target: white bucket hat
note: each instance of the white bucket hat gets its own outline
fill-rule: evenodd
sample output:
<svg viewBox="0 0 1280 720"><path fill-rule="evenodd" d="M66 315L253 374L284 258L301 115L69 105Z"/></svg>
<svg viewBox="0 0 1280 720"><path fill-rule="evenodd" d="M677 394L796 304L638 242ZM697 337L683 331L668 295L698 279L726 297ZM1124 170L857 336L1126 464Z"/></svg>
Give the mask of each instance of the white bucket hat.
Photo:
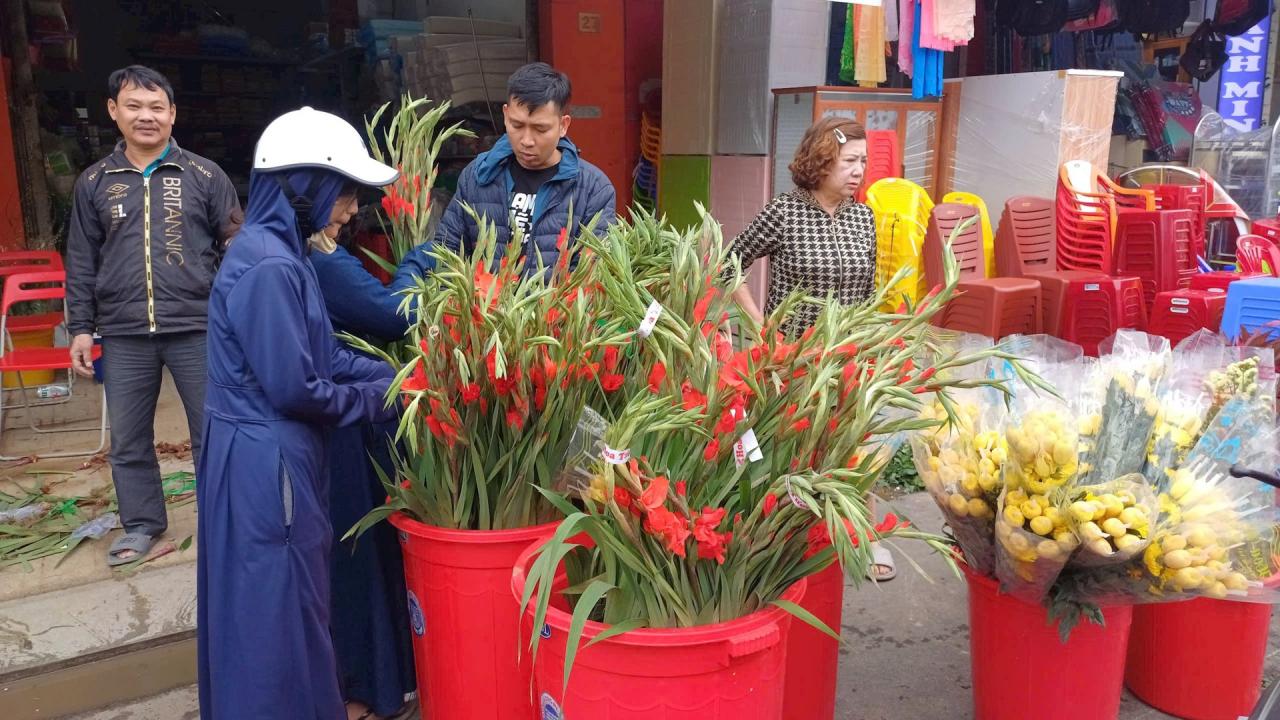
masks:
<svg viewBox="0 0 1280 720"><path fill-rule="evenodd" d="M350 124L336 115L306 107L280 115L264 129L255 149L253 168L264 172L310 167L332 170L360 184L377 187L388 185L400 177L397 170L371 157L358 131Z"/></svg>

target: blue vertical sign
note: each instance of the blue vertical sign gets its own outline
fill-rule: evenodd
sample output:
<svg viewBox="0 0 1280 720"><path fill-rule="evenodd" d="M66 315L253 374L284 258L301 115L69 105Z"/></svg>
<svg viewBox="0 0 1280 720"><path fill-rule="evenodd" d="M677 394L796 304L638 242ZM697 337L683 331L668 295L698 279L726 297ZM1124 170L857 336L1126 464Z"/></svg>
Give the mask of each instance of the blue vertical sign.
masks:
<svg viewBox="0 0 1280 720"><path fill-rule="evenodd" d="M1262 125L1264 89L1270 37L1270 15L1244 34L1227 38L1228 61L1221 71L1217 108L1225 123L1240 131L1257 130Z"/></svg>

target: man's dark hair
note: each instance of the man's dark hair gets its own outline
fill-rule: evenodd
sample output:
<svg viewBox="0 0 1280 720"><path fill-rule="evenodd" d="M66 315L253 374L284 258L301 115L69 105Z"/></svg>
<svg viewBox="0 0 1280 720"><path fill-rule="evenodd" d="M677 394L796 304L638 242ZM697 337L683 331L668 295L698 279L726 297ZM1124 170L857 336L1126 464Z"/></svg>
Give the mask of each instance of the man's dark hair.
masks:
<svg viewBox="0 0 1280 720"><path fill-rule="evenodd" d="M525 106L531 111L535 110L549 103L555 103L557 110L562 110L568 105L571 95L571 86L569 78L546 63L536 62L522 66L510 76L508 83L508 98Z"/></svg>
<svg viewBox="0 0 1280 720"><path fill-rule="evenodd" d="M132 85L150 90L164 90L171 105L175 102L174 91L171 84L164 75L148 67L140 65L132 65L112 72L108 81L109 97L118 101L120 93L125 87Z"/></svg>

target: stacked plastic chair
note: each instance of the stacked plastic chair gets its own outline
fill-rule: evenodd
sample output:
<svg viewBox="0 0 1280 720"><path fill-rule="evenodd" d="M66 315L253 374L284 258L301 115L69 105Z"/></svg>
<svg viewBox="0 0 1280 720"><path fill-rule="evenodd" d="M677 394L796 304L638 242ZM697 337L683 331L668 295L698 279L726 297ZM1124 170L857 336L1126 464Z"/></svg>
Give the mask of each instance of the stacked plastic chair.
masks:
<svg viewBox="0 0 1280 720"><path fill-rule="evenodd" d="M1103 277L1097 282L1073 283L1067 286L1062 304L1062 312L1057 336L1080 345L1088 356L1097 356L1101 342L1121 328L1146 329L1147 319L1141 281L1135 277Z"/></svg>
<svg viewBox="0 0 1280 720"><path fill-rule="evenodd" d="M1246 235L1239 238L1236 243L1236 253L1238 270L1243 273L1261 275L1273 277L1280 277L1280 245L1265 237L1257 235Z"/></svg>
<svg viewBox="0 0 1280 720"><path fill-rule="evenodd" d="M926 191L916 183L900 178L885 178L874 183L867 189L867 203L875 213L877 228L877 288L886 288L901 267L910 267L914 273L901 279L891 288L881 309L887 313L895 310L904 297L914 302L920 300L927 291L922 252L930 213L934 206Z"/></svg>
<svg viewBox="0 0 1280 720"><path fill-rule="evenodd" d="M951 330L983 335L996 339L1015 334L1038 334L1041 330L1040 284L1029 278L985 278L985 261L979 211L974 206L951 203L938 205L931 213L924 249L926 277L931 285L943 282L946 244L949 240L959 268L960 280L955 296L935 321L940 326ZM960 231L965 222L970 224Z"/></svg>
<svg viewBox="0 0 1280 720"><path fill-rule="evenodd" d="M1114 271L1114 251L1118 212L1122 210L1155 210L1155 200L1152 192L1120 187L1104 175L1098 173L1088 161L1075 160L1062 164L1056 193L1057 221L1058 267L1064 270L1094 270L1111 275Z"/></svg>
<svg viewBox="0 0 1280 720"><path fill-rule="evenodd" d="M1142 280L1146 306L1151 307L1157 293L1186 288L1198 268L1194 248L1194 213L1190 210L1146 210L1126 209L1117 214L1115 269L1116 274L1137 276Z"/></svg>
<svg viewBox="0 0 1280 720"><path fill-rule="evenodd" d="M1251 227L1251 234L1259 235L1280 244L1280 218L1272 219L1261 219L1253 221Z"/></svg>
<svg viewBox="0 0 1280 720"><path fill-rule="evenodd" d="M1167 338L1173 346L1188 336L1203 328L1216 329L1220 327L1227 298L1226 292L1218 289L1202 290L1188 288L1174 291L1161 292L1155 296L1148 325L1148 333Z"/></svg>
<svg viewBox="0 0 1280 720"><path fill-rule="evenodd" d="M1230 338L1237 338L1242 331L1253 332L1268 326L1277 328L1272 332L1272 338L1280 338L1280 328L1275 325L1280 318L1280 278L1268 277L1254 277L1233 282L1227 292L1227 299L1221 323L1221 333Z"/></svg>
<svg viewBox="0 0 1280 720"><path fill-rule="evenodd" d="M997 228L994 246L998 275L1006 277L1021 277L1032 273L1051 272L1056 270L1056 230L1054 202L1050 199L1027 196L1018 196L1007 200Z"/></svg>
<svg viewBox="0 0 1280 720"><path fill-rule="evenodd" d="M651 212L655 209L658 187L658 170L661 152L661 130L659 125L646 111L641 118L641 157L633 173L633 197L636 204Z"/></svg>
<svg viewBox="0 0 1280 720"><path fill-rule="evenodd" d="M984 200L976 194L965 192L952 192L943 197L942 203L955 203L973 206L979 211L982 233L985 277L991 278L999 276L994 249L994 233L988 209Z"/></svg>
<svg viewBox="0 0 1280 720"><path fill-rule="evenodd" d="M867 164L862 185L858 192L858 202L867 202L867 192L870 186L884 178L901 178L903 174L903 163L897 131L892 130L867 130Z"/></svg>

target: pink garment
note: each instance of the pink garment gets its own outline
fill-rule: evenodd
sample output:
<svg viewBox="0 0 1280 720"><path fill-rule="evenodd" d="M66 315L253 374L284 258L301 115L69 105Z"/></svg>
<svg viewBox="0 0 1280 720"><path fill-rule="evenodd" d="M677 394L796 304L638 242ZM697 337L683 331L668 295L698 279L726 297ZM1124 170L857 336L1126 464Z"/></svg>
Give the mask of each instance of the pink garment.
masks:
<svg viewBox="0 0 1280 720"><path fill-rule="evenodd" d="M975 22L976 4L975 0L931 0L934 4L934 28L939 36L960 45L966 45L975 35Z"/></svg>
<svg viewBox="0 0 1280 720"><path fill-rule="evenodd" d="M913 43L915 8L915 0L899 0L899 20L900 24L898 54L898 61L899 69L908 77L913 77Z"/></svg>
<svg viewBox="0 0 1280 720"><path fill-rule="evenodd" d="M955 43L948 39L942 37L937 33L936 13L938 0L920 0L921 12L920 47L928 48L948 52L955 50Z"/></svg>

